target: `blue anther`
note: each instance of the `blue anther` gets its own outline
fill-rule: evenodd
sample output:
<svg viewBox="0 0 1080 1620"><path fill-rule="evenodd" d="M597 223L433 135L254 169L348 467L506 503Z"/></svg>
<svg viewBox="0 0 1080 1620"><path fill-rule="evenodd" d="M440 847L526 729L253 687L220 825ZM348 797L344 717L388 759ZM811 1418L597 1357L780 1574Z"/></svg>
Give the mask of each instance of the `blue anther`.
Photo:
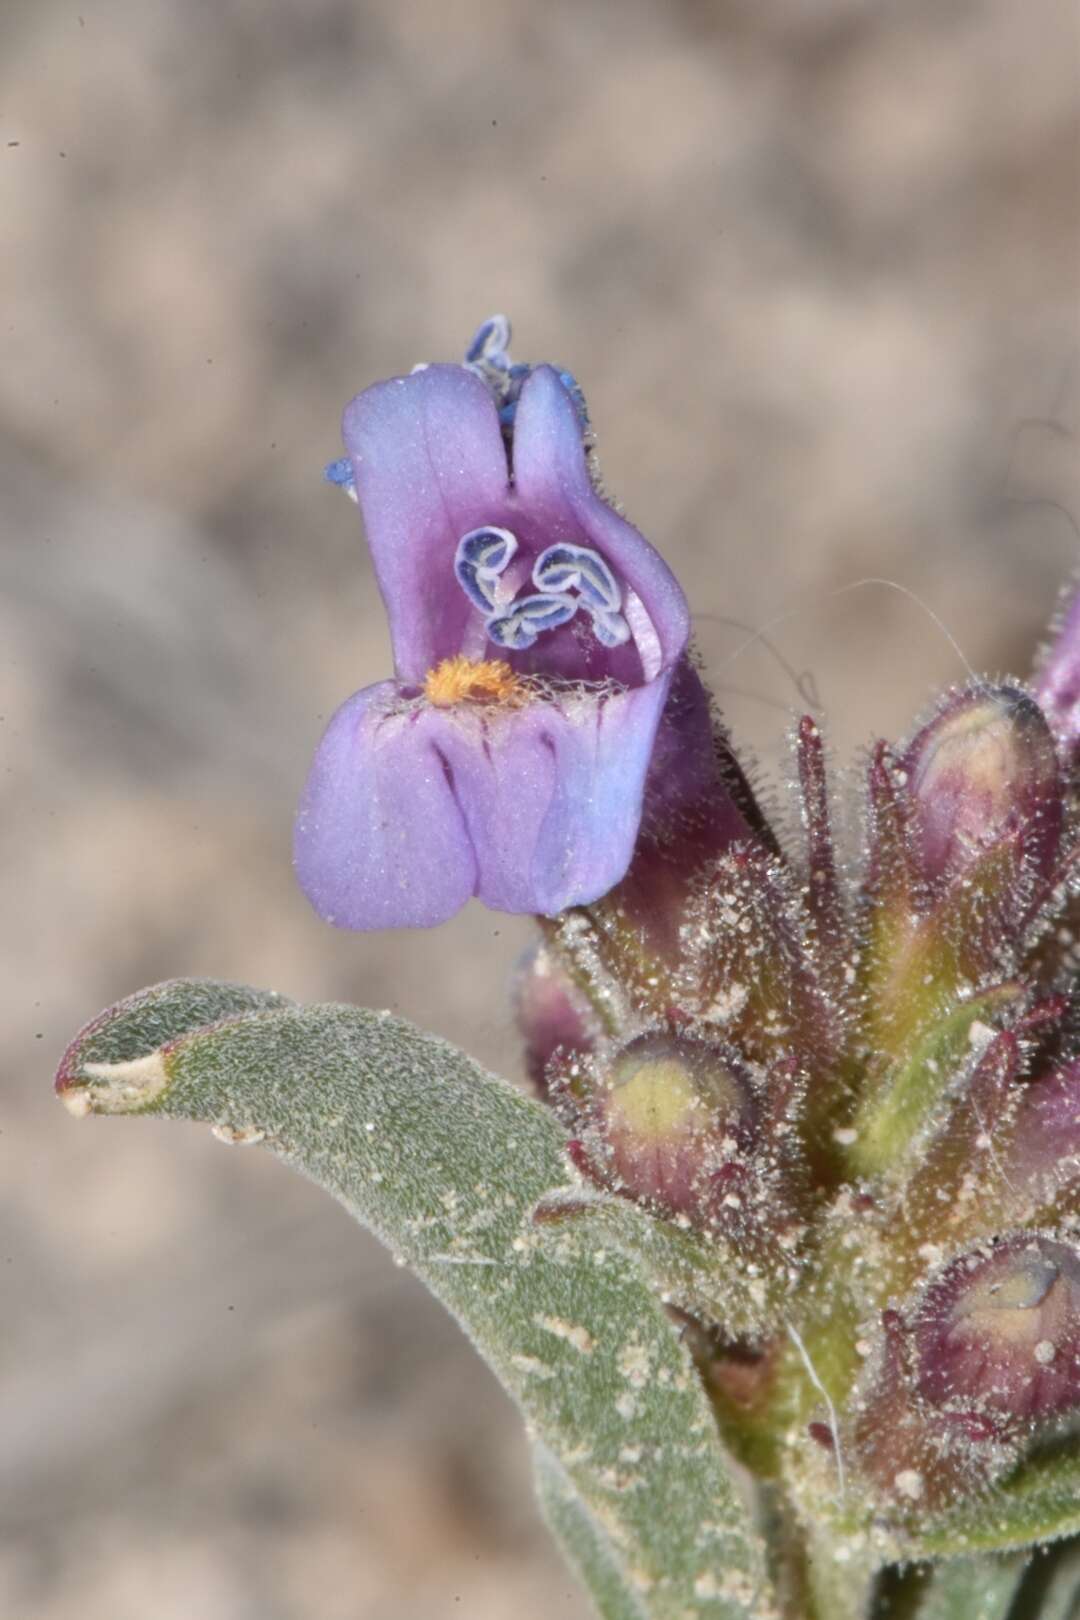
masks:
<svg viewBox="0 0 1080 1620"><path fill-rule="evenodd" d="M621 592L612 570L598 552L589 548L565 543L551 546L539 555L533 569L533 583L542 591L578 591L590 610L617 614L621 604Z"/></svg>
<svg viewBox="0 0 1080 1620"><path fill-rule="evenodd" d="M511 362L509 352L511 337L511 323L505 315L495 314L483 322L476 331L466 349L464 365L485 384L494 398L504 436L509 439L513 432L517 402L524 384L535 367L529 364ZM591 433L588 412L582 389L573 374L564 368L556 367L557 376L573 402L584 438Z"/></svg>
<svg viewBox="0 0 1080 1620"><path fill-rule="evenodd" d="M520 651L531 647L542 633L557 628L570 620L577 611L577 602L569 596L553 594L540 594L521 598L487 619L486 628L489 638L499 646L511 651Z"/></svg>
<svg viewBox="0 0 1080 1620"><path fill-rule="evenodd" d="M482 581L475 566L463 561L455 561L455 575L461 588L474 606L482 613L489 614L495 607L494 591L487 580Z"/></svg>
<svg viewBox="0 0 1080 1620"><path fill-rule="evenodd" d="M341 457L329 463L324 469L323 476L325 480L343 489L346 494L353 500L357 500L355 477L350 459L346 457Z"/></svg>
<svg viewBox="0 0 1080 1620"><path fill-rule="evenodd" d="M454 572L459 584L474 606L487 616L496 608L496 586L498 579L518 549L518 541L511 531L493 526L484 526L469 532L460 539L455 553Z"/></svg>
<svg viewBox="0 0 1080 1620"><path fill-rule="evenodd" d="M517 550L518 542L513 533L506 529L489 525L470 531L458 541L457 556L471 563L481 570L496 575L501 574Z"/></svg>
<svg viewBox="0 0 1080 1620"><path fill-rule="evenodd" d="M621 613L593 606L585 602L586 610L590 615L594 632L601 644L609 648L614 648L624 644L630 639L630 627Z"/></svg>
<svg viewBox="0 0 1080 1620"><path fill-rule="evenodd" d="M511 337L511 326L508 318L501 314L495 314L482 323L468 345L465 356L466 364L480 364L494 367L499 370L509 370L508 349Z"/></svg>

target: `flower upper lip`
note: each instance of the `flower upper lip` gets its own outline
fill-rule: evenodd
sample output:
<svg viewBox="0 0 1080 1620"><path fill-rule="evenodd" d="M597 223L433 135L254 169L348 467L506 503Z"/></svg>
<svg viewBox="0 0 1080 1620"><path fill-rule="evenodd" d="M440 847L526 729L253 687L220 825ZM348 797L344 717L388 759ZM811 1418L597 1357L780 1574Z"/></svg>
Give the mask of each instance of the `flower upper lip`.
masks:
<svg viewBox="0 0 1080 1620"><path fill-rule="evenodd" d="M502 528L515 536L526 575L542 553L559 543L593 548L620 583L630 635L624 647L605 647L586 625L576 623L547 633L536 647L509 655L518 670L576 679L608 678L637 687L672 666L687 644L690 620L683 592L656 551L596 494L589 475L577 409L554 368L535 367L522 387L514 421L511 470L495 401L483 381L462 366L433 365L423 371L374 385L352 401L344 413L343 428L377 577L389 620L397 679L417 684L442 659L460 654L492 656L479 611L453 577L454 558L461 538L482 527Z"/></svg>

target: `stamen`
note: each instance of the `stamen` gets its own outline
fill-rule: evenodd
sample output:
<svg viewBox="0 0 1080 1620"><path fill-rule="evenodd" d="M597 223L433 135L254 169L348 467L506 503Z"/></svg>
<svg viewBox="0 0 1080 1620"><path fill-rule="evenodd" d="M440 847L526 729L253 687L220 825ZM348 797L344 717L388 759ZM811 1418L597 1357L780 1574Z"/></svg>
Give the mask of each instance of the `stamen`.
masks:
<svg viewBox="0 0 1080 1620"><path fill-rule="evenodd" d="M503 610L487 619L486 628L489 638L498 645L513 651L522 651L532 646L542 632L554 629L569 621L576 612L578 603L570 596L554 594L539 594L518 599Z"/></svg>
<svg viewBox="0 0 1080 1620"><path fill-rule="evenodd" d="M518 541L511 531L491 526L485 526L469 532L461 538L455 551L454 572L459 584L474 606L486 615L497 608L496 586L499 578L518 549Z"/></svg>
<svg viewBox="0 0 1080 1620"><path fill-rule="evenodd" d="M448 708L465 702L514 705L522 700L521 684L509 664L501 660L477 662L460 655L440 661L425 677L424 696L433 707Z"/></svg>
<svg viewBox="0 0 1080 1620"><path fill-rule="evenodd" d="M464 366L483 382L494 398L504 436L510 442L512 436L518 400L523 384L534 368L530 364L512 363L510 358L511 324L506 315L494 314L482 323L474 334L465 351ZM589 439L591 431L586 403L580 386L572 374L564 369L558 368L559 379L574 403L584 438Z"/></svg>
<svg viewBox="0 0 1080 1620"><path fill-rule="evenodd" d="M468 345L465 356L466 365L492 365L501 370L509 369L508 351L511 338L511 323L504 314L495 314L481 324Z"/></svg>
<svg viewBox="0 0 1080 1620"><path fill-rule="evenodd" d="M357 499L357 493L354 473L350 459L346 457L341 457L328 464L324 469L323 476L325 480L343 489L344 493L355 503Z"/></svg>
<svg viewBox="0 0 1080 1620"><path fill-rule="evenodd" d="M532 647L540 634L569 622L581 605L588 612L597 638L607 648L615 648L630 640L631 630L621 611L621 590L612 570L600 554L590 548L566 543L548 547L536 560L531 574L538 593L507 601L517 584L513 577L499 583L519 548L517 537L508 529L486 524L465 534L458 542L454 560L455 577L471 603L484 615L488 638L508 650L519 651Z"/></svg>
<svg viewBox="0 0 1080 1620"><path fill-rule="evenodd" d="M630 628L620 611L621 593L618 583L609 566L599 553L590 548L564 543L549 547L538 556L533 572L533 581L542 591L579 592L582 606L589 612L597 639L608 648L620 646L630 639Z"/></svg>
<svg viewBox="0 0 1080 1620"><path fill-rule="evenodd" d="M586 610L590 613L593 630L601 644L609 648L614 648L624 644L630 639L631 632L626 619L619 613L591 607L588 603L584 603Z"/></svg>
<svg viewBox="0 0 1080 1620"><path fill-rule="evenodd" d="M538 556L533 571L533 581L540 591L579 590L587 605L616 613L621 606L621 592L611 569L598 552L589 548L565 543L549 547Z"/></svg>
<svg viewBox="0 0 1080 1620"><path fill-rule="evenodd" d="M513 364L510 359L511 323L505 315L495 314L481 324L467 347L464 364L485 384L494 399L504 437L511 441L519 394L532 368L526 364Z"/></svg>

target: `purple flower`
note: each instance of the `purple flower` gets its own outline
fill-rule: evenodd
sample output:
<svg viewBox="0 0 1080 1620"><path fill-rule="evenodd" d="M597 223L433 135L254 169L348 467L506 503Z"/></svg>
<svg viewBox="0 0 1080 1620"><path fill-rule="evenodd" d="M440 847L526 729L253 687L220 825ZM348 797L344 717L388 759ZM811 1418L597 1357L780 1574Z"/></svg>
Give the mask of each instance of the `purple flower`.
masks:
<svg viewBox="0 0 1080 1620"><path fill-rule="evenodd" d="M349 465L335 464L329 476L356 491L391 631L396 677L356 693L334 715L318 749L304 792L296 826L295 860L300 882L318 913L338 926L360 929L437 925L475 895L495 910L549 914L597 899L620 880L630 861L640 821L644 780L673 671L687 644L689 615L681 590L659 555L595 493L586 458L583 408L573 379L548 367L509 367L505 323L486 342L474 339L468 366L433 365L367 389L346 408L343 430Z"/></svg>

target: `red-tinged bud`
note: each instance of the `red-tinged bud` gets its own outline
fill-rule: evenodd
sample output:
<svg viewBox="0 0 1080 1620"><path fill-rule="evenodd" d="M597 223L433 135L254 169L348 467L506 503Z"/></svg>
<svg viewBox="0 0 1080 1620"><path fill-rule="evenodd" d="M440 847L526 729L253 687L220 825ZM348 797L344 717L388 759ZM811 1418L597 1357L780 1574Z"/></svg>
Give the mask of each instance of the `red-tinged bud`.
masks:
<svg viewBox="0 0 1080 1620"><path fill-rule="evenodd" d="M1049 1419L1080 1410L1080 1250L1041 1235L1018 1233L955 1260L930 1287L920 1302L912 1331L915 1384L922 1399L938 1409L979 1412L1007 1419Z"/></svg>
<svg viewBox="0 0 1080 1620"><path fill-rule="evenodd" d="M734 1166L745 1147L755 1107L747 1080L726 1052L704 1043L647 1035L631 1043L617 1057L597 1096L597 1111L609 1171L621 1188L634 1197L649 1199L671 1213L699 1216L708 1207L715 1178Z"/></svg>
<svg viewBox="0 0 1080 1620"><path fill-rule="evenodd" d="M670 1217L687 1217L697 1228L738 1234L751 1216L759 1223L770 1163L778 1158L777 1140L749 1075L730 1049L717 1043L657 1031L638 1037L608 1058L558 1055L548 1069L549 1097L571 1134L570 1156L582 1174L606 1189L643 1202ZM769 1162L759 1140L763 1133L773 1152ZM784 1200L771 1197L773 1215Z"/></svg>
<svg viewBox="0 0 1080 1620"><path fill-rule="evenodd" d="M1054 740L1039 705L1017 687L975 686L949 699L935 717L914 738L901 765L909 804L912 853L918 875L933 892L972 872L981 858L1008 839L1016 840L1018 853L1033 874L1049 878L1057 851L1062 821L1062 788Z"/></svg>
<svg viewBox="0 0 1080 1620"><path fill-rule="evenodd" d="M946 1412L929 1403L918 1390L916 1376L916 1345L901 1313L888 1309L882 1313L883 1340L877 1358L851 1404L849 1434L853 1456L860 1473L873 1484L892 1510L905 1517L913 1512L936 1513L984 1490L988 1483L1012 1467L1018 1457L1017 1422L975 1407L971 1400L957 1399Z"/></svg>
<svg viewBox="0 0 1080 1620"><path fill-rule="evenodd" d="M525 1045L526 1073L541 1095L547 1090L549 1065L556 1054L581 1053L591 1051L597 1035L597 1021L585 997L548 949L541 945L529 952L520 964L513 988L514 1011Z"/></svg>

